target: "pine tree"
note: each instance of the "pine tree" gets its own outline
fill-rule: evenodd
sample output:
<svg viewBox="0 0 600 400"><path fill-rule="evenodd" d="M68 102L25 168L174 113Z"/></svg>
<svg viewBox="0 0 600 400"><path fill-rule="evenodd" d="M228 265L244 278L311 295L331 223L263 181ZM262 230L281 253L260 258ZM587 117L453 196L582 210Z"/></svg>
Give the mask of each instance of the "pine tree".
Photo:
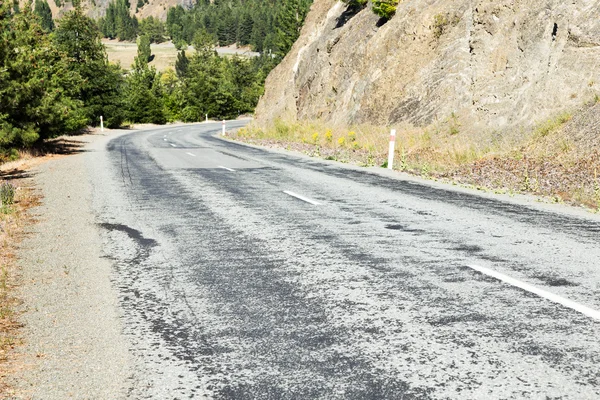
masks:
<svg viewBox="0 0 600 400"><path fill-rule="evenodd" d="M301 0L287 0L280 8L276 18L276 39L277 51L279 55L284 56L289 50L299 35L300 29L304 18L301 14Z"/></svg>
<svg viewBox="0 0 600 400"><path fill-rule="evenodd" d="M151 58L151 46L149 37L147 35L143 35L138 37L137 44L137 55L134 61L134 69L141 69L150 62Z"/></svg>
<svg viewBox="0 0 600 400"><path fill-rule="evenodd" d="M108 63L105 48L100 39L100 33L94 21L85 15L79 7L69 12L59 21L59 25L54 34L53 40L58 49L68 57L70 70L79 74L83 79L82 84L78 86L78 98L83 101L83 110L87 118L87 124L98 125L100 116L105 118L109 127L117 127L122 121L124 116L122 110L121 92L123 82L122 73L118 67L112 66Z"/></svg>
<svg viewBox="0 0 600 400"><path fill-rule="evenodd" d="M0 148L6 148L10 146L28 146L39 140L78 130L84 126L86 120L82 110L82 102L76 99L76 89L82 82L81 76L68 69L68 60L54 45L33 14L31 7L26 7L20 12L15 12L11 2L1 2L0 7L0 31L2 35L0 42Z"/></svg>
<svg viewBox="0 0 600 400"><path fill-rule="evenodd" d="M46 0L35 0L34 12L40 19L40 23L43 29L47 32L53 31L55 27L53 19L51 10Z"/></svg>
<svg viewBox="0 0 600 400"><path fill-rule="evenodd" d="M130 4L128 0L114 0L109 3L107 8L105 17L100 20L99 23L100 29L104 37L107 37L112 39L117 38L120 40L133 40L136 38L138 29L138 20L130 15Z"/></svg>
<svg viewBox="0 0 600 400"><path fill-rule="evenodd" d="M147 35L149 38L151 43L161 43L165 41L165 27L163 23L157 18L150 16L140 21L139 28L139 35Z"/></svg>
<svg viewBox="0 0 600 400"><path fill-rule="evenodd" d="M236 38L237 43L241 45L246 45L250 43L254 22L251 15L247 12L242 18L238 26Z"/></svg>
<svg viewBox="0 0 600 400"><path fill-rule="evenodd" d="M138 123L151 123L164 124L166 120L163 110L162 103L162 95L159 77L155 68L148 66L148 60L150 53L150 45L148 37L142 36L138 42L138 52L131 72L127 78L125 90L127 117L130 121Z"/></svg>
<svg viewBox="0 0 600 400"><path fill-rule="evenodd" d="M185 77L187 73L189 64L189 60L186 55L184 50L182 50L178 52L177 59L175 65L175 70L178 77L181 78Z"/></svg>

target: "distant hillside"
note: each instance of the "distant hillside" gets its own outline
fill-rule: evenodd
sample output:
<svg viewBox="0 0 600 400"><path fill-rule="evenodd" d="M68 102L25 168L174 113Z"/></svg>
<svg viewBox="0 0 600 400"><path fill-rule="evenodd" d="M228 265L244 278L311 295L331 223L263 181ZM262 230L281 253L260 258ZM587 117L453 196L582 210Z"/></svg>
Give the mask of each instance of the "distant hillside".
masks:
<svg viewBox="0 0 600 400"><path fill-rule="evenodd" d="M190 8L195 4L195 0L150 0L141 7L137 8L137 1L132 0L130 9L132 14L141 19L150 16L156 17L164 21L166 20L168 9L180 5L186 8ZM110 0L83 0L81 4L86 11L87 15L95 19L104 16ZM59 0L57 5L56 0L47 0L52 10L54 18L60 18L61 15L73 8L71 2L63 2Z"/></svg>
<svg viewBox="0 0 600 400"><path fill-rule="evenodd" d="M220 46L229 46L235 44L242 46L250 46L254 51L270 53L282 58L288 52L298 36L313 0L230 0L226 1L198 0L83 0L82 7L86 14L96 20L104 37L112 39L135 41L136 36L144 34L149 36L152 42L160 43L169 37L179 50L193 44L194 36L199 32L206 32L213 36ZM72 3L59 0L36 0L43 3L48 1L54 20L59 19L67 12L73 9Z"/></svg>

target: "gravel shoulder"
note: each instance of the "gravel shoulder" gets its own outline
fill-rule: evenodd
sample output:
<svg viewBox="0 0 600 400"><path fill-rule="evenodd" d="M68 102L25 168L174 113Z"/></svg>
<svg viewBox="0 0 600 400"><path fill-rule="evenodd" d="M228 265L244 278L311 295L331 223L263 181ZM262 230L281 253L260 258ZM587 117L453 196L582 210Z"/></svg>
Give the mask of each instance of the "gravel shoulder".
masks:
<svg viewBox="0 0 600 400"><path fill-rule="evenodd" d="M52 399L75 398L119 398L125 396L126 381L132 369L127 343L123 336L119 317L117 296L111 284L111 262L101 255L101 239L92 209L92 188L86 165L94 153L88 151L40 164L33 171L35 184L43 197L42 205L31 211L39 221L30 228L18 254L22 284L17 294L22 300L23 345L18 351L18 370L12 383L16 390L16 398ZM95 135L80 138L84 141L97 143L109 138L105 136Z"/></svg>

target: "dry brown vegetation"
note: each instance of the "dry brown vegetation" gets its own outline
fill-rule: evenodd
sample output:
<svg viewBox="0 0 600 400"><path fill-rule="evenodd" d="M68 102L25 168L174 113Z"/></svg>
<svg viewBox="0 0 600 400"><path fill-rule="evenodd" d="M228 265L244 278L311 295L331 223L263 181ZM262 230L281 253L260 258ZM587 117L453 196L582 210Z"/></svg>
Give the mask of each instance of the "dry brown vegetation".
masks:
<svg viewBox="0 0 600 400"><path fill-rule="evenodd" d="M600 207L600 121L597 117L600 105L593 101L570 113L563 113L539 124L534 129L518 132L499 132L476 133L462 132L460 121L453 114L446 119L426 128L396 127L397 133L394 168L428 178L438 179L499 193L528 193L541 196L549 201L579 205L597 211ZM341 126L328 126L319 122L287 122L278 120L268 128L253 126L239 130L232 138L261 145L281 147L299 151L309 155L367 166L381 166L386 164L390 129L363 125L349 128Z"/></svg>
<svg viewBox="0 0 600 400"><path fill-rule="evenodd" d="M39 203L39 197L31 186L31 180L27 171L28 165L21 163L19 167L9 169L5 168L0 169L0 181L8 181L17 187L14 205L0 207L0 393L10 394L10 388L6 386L5 379L11 370L12 349L20 343L19 336L19 327L18 316L15 310L20 301L15 297L14 289L18 284L18 270L15 257L16 248L23 236L25 226L32 221L26 211Z"/></svg>

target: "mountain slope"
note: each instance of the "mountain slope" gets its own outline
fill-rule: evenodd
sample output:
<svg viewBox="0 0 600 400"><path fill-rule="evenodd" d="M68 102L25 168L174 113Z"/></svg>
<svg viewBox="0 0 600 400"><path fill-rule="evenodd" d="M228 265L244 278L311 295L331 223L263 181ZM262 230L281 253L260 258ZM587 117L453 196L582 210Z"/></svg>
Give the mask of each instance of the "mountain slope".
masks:
<svg viewBox="0 0 600 400"><path fill-rule="evenodd" d="M169 8L179 5L189 9L195 2L192 0L150 0L141 7L137 8L137 0L130 0L131 8L130 8L132 15L136 15L139 20L151 16L156 17L164 21L166 19ZM105 15L110 0L83 0L81 3L88 16L96 19ZM74 8L70 2L59 1L60 6L57 5L56 0L48 0L54 19L59 18L66 12Z"/></svg>

